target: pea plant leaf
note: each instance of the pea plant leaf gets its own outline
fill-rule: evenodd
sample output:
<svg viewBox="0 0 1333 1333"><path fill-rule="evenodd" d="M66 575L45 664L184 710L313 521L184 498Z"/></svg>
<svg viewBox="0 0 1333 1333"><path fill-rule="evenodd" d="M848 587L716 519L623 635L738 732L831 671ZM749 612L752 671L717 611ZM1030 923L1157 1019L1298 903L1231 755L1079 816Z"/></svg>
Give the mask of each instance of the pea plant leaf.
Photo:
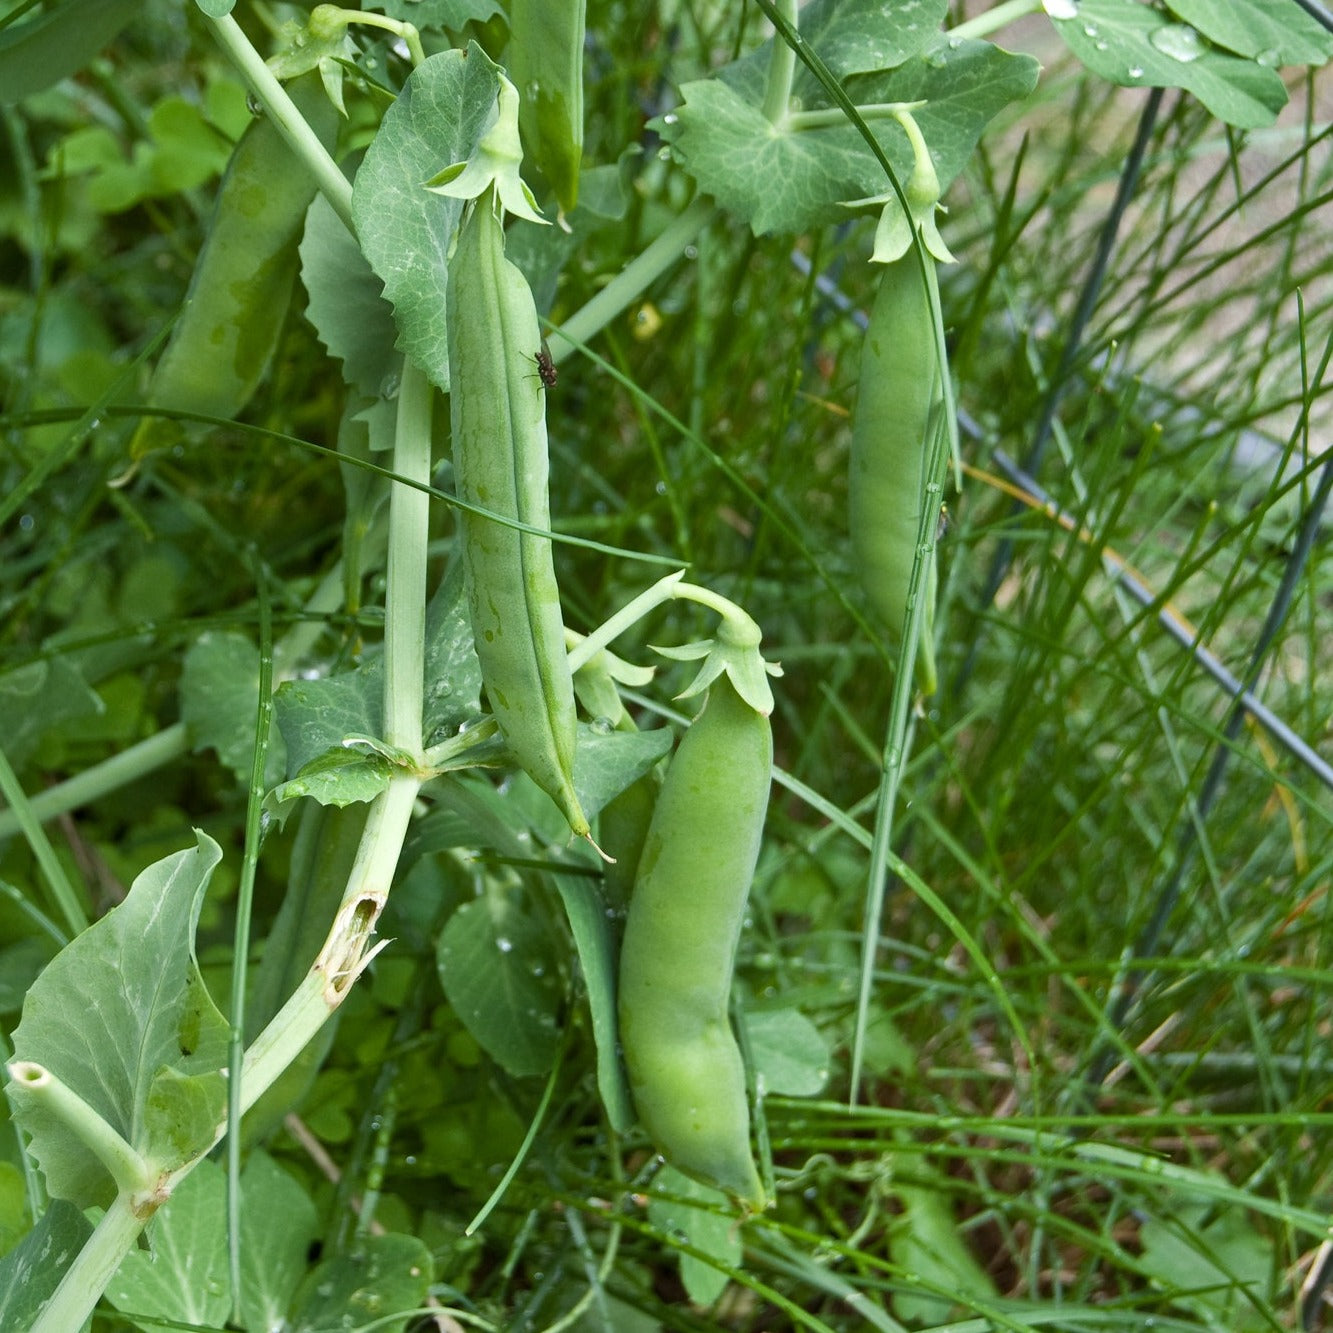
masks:
<svg viewBox="0 0 1333 1333"><path fill-rule="evenodd" d="M767 1093L791 1096L813 1096L822 1091L828 1080L830 1060L828 1044L813 1023L795 1008L747 1011L745 1025L750 1057Z"/></svg>
<svg viewBox="0 0 1333 1333"><path fill-rule="evenodd" d="M187 652L180 682L182 718L188 727L195 750L213 748L221 760L243 784L250 781L259 697L260 655L254 644L242 634L204 631ZM285 749L281 734L271 734L266 759L268 784L278 782L285 770Z"/></svg>
<svg viewBox="0 0 1333 1333"><path fill-rule="evenodd" d="M440 935L436 952L436 963L442 987L456 1014L481 1047L509 1073L516 1076L540 1074L551 1068L556 1046L561 995L557 960L546 931L512 896L495 888L482 897L463 905L451 916Z"/></svg>
<svg viewBox="0 0 1333 1333"><path fill-rule="evenodd" d="M306 796L335 807L371 800L386 786L392 774L395 756L376 738L383 732L383 664L377 656L351 671L322 679L285 681L275 694L275 719L286 745L288 780L270 792L269 805L285 816L295 798ZM482 717L480 667L475 654L460 565L444 577L427 610L423 736L429 745L452 735Z"/></svg>
<svg viewBox="0 0 1333 1333"><path fill-rule="evenodd" d="M474 644L461 563L455 563L442 581L427 609L422 730L426 745L435 744L482 717L481 697L482 691L481 669Z"/></svg>
<svg viewBox="0 0 1333 1333"><path fill-rule="evenodd" d="M172 854L148 867L135 880L126 899L64 948L31 987L14 1040L15 1058L44 1066L115 1129L152 1167L173 1171L208 1146L224 1114L227 1023L207 993L194 953L195 929L210 875L222 856L218 844L199 832L196 847ZM17 1120L31 1137L31 1150L46 1175L48 1193L84 1206L109 1203L115 1192L111 1178L85 1143L23 1085L11 1082L8 1089Z"/></svg>
<svg viewBox="0 0 1333 1333"><path fill-rule="evenodd" d="M148 1250L131 1250L106 1289L109 1300L139 1327L151 1331L166 1323L219 1328L226 1323L233 1303L226 1230L226 1173L220 1165L205 1159L186 1177L154 1216L147 1230ZM307 1249L319 1233L315 1206L301 1185L262 1152L253 1152L241 1176L241 1288L239 1304L244 1328L256 1330L281 1328L298 1284L307 1271Z"/></svg>
<svg viewBox="0 0 1333 1333"><path fill-rule="evenodd" d="M700 186L759 233L800 231L848 217L843 203L881 194L888 188L883 169L857 129L841 117L817 128L805 128L798 117L771 124L762 112L762 86L742 62L722 70L717 78L689 83L682 88L684 104L661 124L662 131ZM925 50L887 71L852 73L846 91L858 104L921 99L928 103L914 114L931 152L942 189L961 171L987 122L1005 105L1028 94L1035 85L1039 66L1031 57L1009 54L987 42L950 40L927 32ZM914 158L905 133L895 121L880 118L867 123L901 180L909 176ZM805 112L828 108L825 90L814 84L802 104Z"/></svg>
<svg viewBox="0 0 1333 1333"><path fill-rule="evenodd" d="M623 1135L633 1128L636 1118L619 1053L616 976L617 953L605 901L589 878L559 874L555 879L573 936L589 1004L596 1055L596 1073L599 1092L611 1127Z"/></svg>
<svg viewBox="0 0 1333 1333"><path fill-rule="evenodd" d="M672 1236L732 1267L738 1267L742 1261L742 1239L723 1193L691 1179L668 1164L656 1176L648 1207L649 1222ZM693 1255L681 1253L679 1261L682 1281L691 1300L701 1306L713 1305L729 1281L727 1274Z"/></svg>
<svg viewBox="0 0 1333 1333"><path fill-rule="evenodd" d="M585 813L591 818L672 749L672 733L669 727L640 732L609 730L581 722L577 729L577 744L574 769L575 786Z"/></svg>
<svg viewBox="0 0 1333 1333"><path fill-rule="evenodd" d="M130 1250L106 1289L107 1298L141 1329L152 1329L170 1321L207 1327L223 1327L232 1304L226 1244L226 1178L222 1168L207 1160L182 1179L172 1195L155 1214L147 1230L148 1250Z"/></svg>
<svg viewBox="0 0 1333 1333"><path fill-rule="evenodd" d="M352 1251L332 1256L311 1273L303 1285L292 1318L281 1326L291 1333L322 1333L326 1330L372 1327L379 1333L404 1333L411 1314L421 1309L434 1274L430 1251L422 1241L410 1235L392 1234L361 1237ZM402 1311L402 1319L391 1317Z"/></svg>
<svg viewBox="0 0 1333 1333"><path fill-rule="evenodd" d="M1130 87L1179 87L1193 94L1218 118L1239 128L1258 128L1272 124L1288 98L1279 74L1268 65L1226 54L1209 46L1196 29L1133 0L1080 0L1070 19L1052 15L1053 24L1065 43L1086 67L1114 84Z"/></svg>
<svg viewBox="0 0 1333 1333"><path fill-rule="evenodd" d="M382 0L375 8L400 21L410 21L420 29L430 27L442 27L460 32L468 22L484 23L492 17L503 13L501 6L494 0Z"/></svg>
<svg viewBox="0 0 1333 1333"><path fill-rule="evenodd" d="M1229 51L1271 67L1324 64L1333 53L1333 35L1293 0L1231 0L1225 5L1216 4L1213 0L1168 0L1168 7L1184 23L1191 24L1208 40Z"/></svg>
<svg viewBox="0 0 1333 1333"><path fill-rule="evenodd" d="M58 1198L52 1202L35 1225L12 1250L0 1257L0 1328L18 1330L31 1328L42 1308L54 1293L72 1262L92 1232L92 1225L76 1205Z"/></svg>
<svg viewBox="0 0 1333 1333"><path fill-rule="evenodd" d="M15 768L21 768L38 750L45 737L58 728L100 714L104 707L102 700L85 682L77 669L64 656L32 662L0 675L0 733L3 737L6 756Z"/></svg>
<svg viewBox="0 0 1333 1333"><path fill-rule="evenodd" d="M326 350L343 364L344 379L366 399L392 398L396 393L400 371L400 357L393 348L397 334L391 305L384 298L382 281L375 275L360 246L322 195L317 195L307 213L305 229L299 248L302 281L308 294L307 316Z"/></svg>
<svg viewBox="0 0 1333 1333"><path fill-rule="evenodd" d="M240 1315L246 1329L264 1330L281 1328L295 1291L306 1272L309 1248L319 1235L319 1218L315 1205L303 1186L262 1151L253 1152L242 1174L241 1257Z"/></svg>
<svg viewBox="0 0 1333 1333"><path fill-rule="evenodd" d="M369 146L353 186L353 214L363 251L384 286L384 293L394 308L399 333L397 346L444 392L449 388L446 316L447 255L463 206L462 201L426 190L425 183L448 165L468 159L476 148L499 91L498 69L473 42L466 51L450 50L430 57L413 71Z"/></svg>
<svg viewBox="0 0 1333 1333"><path fill-rule="evenodd" d="M40 16L0 31L0 104L13 104L49 87L83 67L126 26L141 8L139 0L67 0L62 4L52 5Z"/></svg>

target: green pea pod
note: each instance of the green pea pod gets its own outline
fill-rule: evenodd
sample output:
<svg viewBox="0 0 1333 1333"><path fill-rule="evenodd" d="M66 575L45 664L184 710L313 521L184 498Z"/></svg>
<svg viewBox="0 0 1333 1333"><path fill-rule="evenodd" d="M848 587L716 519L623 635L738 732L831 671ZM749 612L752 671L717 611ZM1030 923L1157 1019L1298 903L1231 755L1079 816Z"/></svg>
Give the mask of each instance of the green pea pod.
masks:
<svg viewBox="0 0 1333 1333"><path fill-rule="evenodd" d="M509 72L520 93L520 126L528 152L553 187L562 211L571 211L576 204L583 138L583 58L586 0L511 0L509 10L511 39L507 57Z"/></svg>
<svg viewBox="0 0 1333 1333"><path fill-rule="evenodd" d="M447 308L453 449L458 492L468 502L540 529L550 529L545 390L531 360L542 344L533 296L521 272L504 257L503 229L488 192L479 199L463 227L448 272ZM589 836L589 825L573 788L576 711L550 540L464 511L460 520L471 620L486 694L503 737L518 764L556 801L576 835Z"/></svg>
<svg viewBox="0 0 1333 1333"><path fill-rule="evenodd" d="M150 406L232 419L243 410L268 366L285 318L298 265L297 249L307 210L317 190L314 178L296 161L273 121L266 116L253 122L239 139L222 182L208 232L196 263L181 314L151 378L146 400ZM294 102L326 147L333 146L340 117L323 92L320 76L312 71L287 86ZM160 421L144 420L130 448L136 458L170 441Z"/></svg>
<svg viewBox="0 0 1333 1333"><path fill-rule="evenodd" d="M930 304L915 255L910 254L885 266L863 345L858 397L854 414L849 477L850 529L855 567L875 614L895 636L901 636L907 621L910 580L926 492L926 470L933 433L942 425L943 389ZM916 670L922 691L929 695L936 690L933 625L937 583L936 559L932 548L923 586L926 602Z"/></svg>
<svg viewBox="0 0 1333 1333"><path fill-rule="evenodd" d="M725 675L712 684L704 710L689 727L669 765L646 838L627 917L620 964L619 1013L621 1040L635 1106L656 1148L678 1169L759 1209L765 1198L751 1152L744 1062L727 1018L734 959L749 889L759 851L771 780L772 744L768 719L743 701Z"/></svg>

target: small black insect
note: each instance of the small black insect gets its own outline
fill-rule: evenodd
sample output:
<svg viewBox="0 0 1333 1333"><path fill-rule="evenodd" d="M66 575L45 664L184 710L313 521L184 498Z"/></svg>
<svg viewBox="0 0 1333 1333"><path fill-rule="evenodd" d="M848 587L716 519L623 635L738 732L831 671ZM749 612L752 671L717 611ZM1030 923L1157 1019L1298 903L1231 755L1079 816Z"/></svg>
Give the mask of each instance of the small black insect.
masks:
<svg viewBox="0 0 1333 1333"><path fill-rule="evenodd" d="M543 385L548 389L553 389L558 381L558 373L545 340L535 356L538 374Z"/></svg>

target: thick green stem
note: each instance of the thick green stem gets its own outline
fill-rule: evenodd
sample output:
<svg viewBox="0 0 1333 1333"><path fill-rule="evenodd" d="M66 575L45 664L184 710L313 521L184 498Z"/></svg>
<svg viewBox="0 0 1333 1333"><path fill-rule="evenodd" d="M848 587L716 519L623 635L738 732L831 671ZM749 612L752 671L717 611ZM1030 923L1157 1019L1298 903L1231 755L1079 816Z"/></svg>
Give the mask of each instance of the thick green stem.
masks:
<svg viewBox="0 0 1333 1333"><path fill-rule="evenodd" d="M134 1244L147 1220L136 1215L127 1195L121 1194L112 1204L72 1263L51 1299L30 1329L28 1333L70 1333L84 1327L105 1288Z"/></svg>
<svg viewBox="0 0 1333 1333"><path fill-rule="evenodd" d="M790 112L784 124L784 129L789 132L806 132L846 126L848 122L845 112L839 108L827 108L815 110ZM857 109L863 121L869 122L897 117L902 113L918 109L927 104L921 101L859 105Z"/></svg>
<svg viewBox="0 0 1333 1333"><path fill-rule="evenodd" d="M782 38L781 33L775 33L766 86L763 110L767 119L774 124L784 123L787 115L796 60L795 51ZM798 21L798 0L779 0L783 15L791 27L796 28Z"/></svg>
<svg viewBox="0 0 1333 1333"><path fill-rule="evenodd" d="M237 68L248 88L274 122L294 153L314 177L321 192L350 231L355 234L351 205L352 186L234 19L229 15L219 18L209 18L219 43Z"/></svg>
<svg viewBox="0 0 1333 1333"><path fill-rule="evenodd" d="M43 1065L27 1060L10 1063L8 1071L24 1100L36 1102L94 1154L111 1175L122 1194L134 1195L146 1189L150 1182L150 1173L142 1157L100 1114Z"/></svg>
<svg viewBox="0 0 1333 1333"><path fill-rule="evenodd" d="M420 785L415 775L394 775L388 788L374 801L330 935L305 979L247 1050L243 1081L242 1111L248 1110L297 1056L341 1002L377 949L370 947L371 934L388 895Z"/></svg>
<svg viewBox="0 0 1333 1333"><path fill-rule="evenodd" d="M680 261L686 248L711 221L719 210L713 202L701 196L695 199L647 248L619 273L594 297L548 337L552 361L558 364L576 349L577 344L587 342L620 314L658 279Z"/></svg>
<svg viewBox="0 0 1333 1333"><path fill-rule="evenodd" d="M390 525L386 593L385 660L385 741L419 759L422 748L423 678L429 508L429 494L414 487L394 484L390 496ZM409 362L405 362L397 406L397 425L394 450L394 473L415 482L430 482L432 389L424 373Z"/></svg>

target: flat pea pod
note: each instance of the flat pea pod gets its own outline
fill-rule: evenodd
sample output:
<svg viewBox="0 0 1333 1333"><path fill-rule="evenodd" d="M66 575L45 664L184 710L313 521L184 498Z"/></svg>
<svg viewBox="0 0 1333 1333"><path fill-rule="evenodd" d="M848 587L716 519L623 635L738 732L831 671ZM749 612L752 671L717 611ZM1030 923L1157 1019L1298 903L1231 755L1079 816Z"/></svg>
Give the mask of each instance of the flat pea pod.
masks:
<svg viewBox="0 0 1333 1333"><path fill-rule="evenodd" d="M506 64L520 95L520 126L528 152L549 181L564 212L572 210L576 202L583 141L583 60L586 0L511 0L509 11L511 39Z"/></svg>
<svg viewBox="0 0 1333 1333"><path fill-rule="evenodd" d="M543 530L550 528L545 390L531 363L541 341L535 304L525 277L504 255L503 229L487 192L473 206L449 263L447 297L453 455L459 496L467 502ZM589 826L573 786L576 708L550 540L463 510L460 520L463 560L471 620L485 691L497 724L516 762L556 801L576 835L589 836Z"/></svg>
<svg viewBox="0 0 1333 1333"><path fill-rule="evenodd" d="M909 588L927 484L926 469L934 432L942 426L943 388L930 303L916 257L910 253L884 267L863 345L858 396L854 413L849 474L850 530L855 568L877 618L896 636L901 636L907 623ZM937 684L933 627L937 582L936 558L932 546L923 586L926 603L917 663L917 677L924 694L934 693Z"/></svg>
<svg viewBox="0 0 1333 1333"><path fill-rule="evenodd" d="M315 196L316 181L297 161L274 123L266 116L253 121L237 142L220 188L207 236L198 256L181 313L149 382L148 406L230 419L243 411L269 364L285 319L298 266L297 250L307 209ZM312 71L287 85L292 99L326 148L335 141L339 117L324 92L318 73ZM130 449L135 458L169 440L160 421L145 420Z"/></svg>
<svg viewBox="0 0 1333 1333"><path fill-rule="evenodd" d="M746 901L760 846L772 774L772 739L768 719L744 702L724 675L712 684L704 709L687 730L669 764L644 845L626 921L619 972L620 1035L635 1108L656 1148L677 1169L758 1209L765 1197L752 1156L744 1063L729 1022L728 1009L735 955Z"/></svg>

